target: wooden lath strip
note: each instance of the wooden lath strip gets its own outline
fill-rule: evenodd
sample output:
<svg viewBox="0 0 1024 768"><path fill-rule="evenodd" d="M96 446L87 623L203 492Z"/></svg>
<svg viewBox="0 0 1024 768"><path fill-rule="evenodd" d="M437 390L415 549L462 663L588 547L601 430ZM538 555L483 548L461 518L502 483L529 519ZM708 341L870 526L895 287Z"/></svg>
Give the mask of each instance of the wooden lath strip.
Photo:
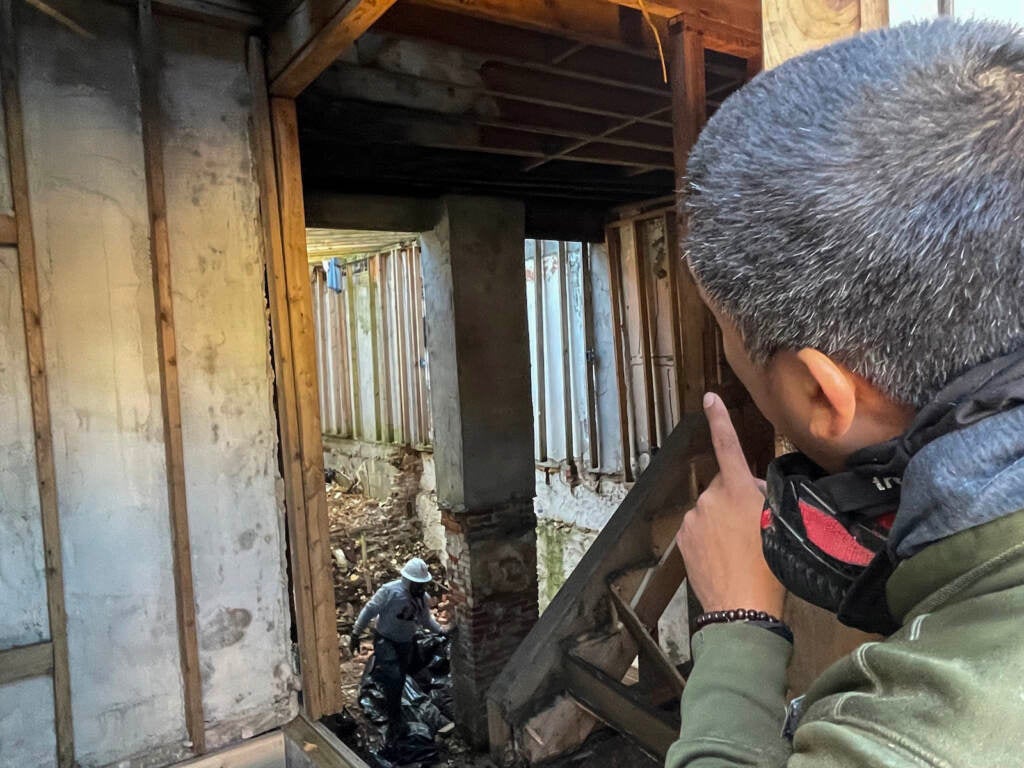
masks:
<svg viewBox="0 0 1024 768"><path fill-rule="evenodd" d="M290 369L294 378L298 449L301 465L302 489L305 501L301 535L291 540L290 547L307 550L308 583L300 585L304 592L296 595L296 601L307 600L315 640L303 674L307 713L314 719L341 710L341 696L335 606L324 478L323 449L318 398L318 386L312 318L312 298L309 290L297 117L294 100L285 98L272 98L270 109L276 164L285 284L276 286L278 290L284 289L290 321L292 361Z"/></svg>
<svg viewBox="0 0 1024 768"><path fill-rule="evenodd" d="M24 139L24 124L20 98L17 47L11 0L0 0L0 72L10 174L18 249L18 260L30 389L38 490L42 525L49 625L52 648L54 705L57 763L60 768L70 768L74 763L74 747L62 554L56 479L43 331Z"/></svg>
<svg viewBox="0 0 1024 768"><path fill-rule="evenodd" d="M285 273L285 261L269 101L261 40L251 36L248 45L248 68L253 99L254 130L253 135L257 175L261 191L261 216L266 253L266 272L273 344L276 396L281 468L283 478L293 605L297 627L299 661L302 677L304 706L313 713L322 711L316 677L316 636L312 613L311 581L306 542L306 512L292 359L291 328Z"/></svg>
<svg viewBox="0 0 1024 768"><path fill-rule="evenodd" d="M669 685L675 696L681 695L685 684L685 680L627 601L622 598L613 586L609 590L610 596L619 618L638 646L642 661L654 668L661 681Z"/></svg>
<svg viewBox="0 0 1024 768"><path fill-rule="evenodd" d="M30 645L15 647L10 649L0 650L0 686L29 678L53 674L53 644L49 642L42 642Z"/></svg>
<svg viewBox="0 0 1024 768"><path fill-rule="evenodd" d="M138 31L142 133L150 229L150 244L157 331L156 335L161 392L165 452L180 662L184 688L185 722L195 754L205 753L205 732L189 527L186 492L180 392L172 291L170 253L159 98L161 57L160 46L150 0L138 0Z"/></svg>

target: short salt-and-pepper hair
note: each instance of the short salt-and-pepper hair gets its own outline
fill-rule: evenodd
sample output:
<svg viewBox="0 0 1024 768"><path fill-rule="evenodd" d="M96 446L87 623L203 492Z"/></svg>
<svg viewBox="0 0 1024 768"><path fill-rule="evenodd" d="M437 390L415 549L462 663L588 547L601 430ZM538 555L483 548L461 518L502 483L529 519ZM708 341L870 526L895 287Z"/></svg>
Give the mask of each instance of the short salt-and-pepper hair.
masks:
<svg viewBox="0 0 1024 768"><path fill-rule="evenodd" d="M707 125L690 157L683 209L690 222L683 250L697 279L712 301L737 323L752 359L763 364L778 350L813 347L838 360L900 402L921 408L947 382L970 367L1024 346L1024 37L1019 29L995 23L940 20L869 33L802 56L760 75L727 100Z"/></svg>

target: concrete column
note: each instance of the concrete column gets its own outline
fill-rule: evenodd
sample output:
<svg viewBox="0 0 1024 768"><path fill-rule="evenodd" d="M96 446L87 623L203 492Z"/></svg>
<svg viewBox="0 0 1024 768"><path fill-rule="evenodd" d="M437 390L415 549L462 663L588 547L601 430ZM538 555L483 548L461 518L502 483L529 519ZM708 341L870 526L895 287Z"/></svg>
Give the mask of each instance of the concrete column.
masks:
<svg viewBox="0 0 1024 768"><path fill-rule="evenodd" d="M457 720L474 745L485 746L487 738L485 692L537 618L537 583L534 496L534 440L524 268L524 208L516 201L451 196L442 199L439 224L422 237L422 268L427 323L426 344L430 362L430 386L438 499L446 532L452 594L458 631L453 647L453 679Z"/></svg>

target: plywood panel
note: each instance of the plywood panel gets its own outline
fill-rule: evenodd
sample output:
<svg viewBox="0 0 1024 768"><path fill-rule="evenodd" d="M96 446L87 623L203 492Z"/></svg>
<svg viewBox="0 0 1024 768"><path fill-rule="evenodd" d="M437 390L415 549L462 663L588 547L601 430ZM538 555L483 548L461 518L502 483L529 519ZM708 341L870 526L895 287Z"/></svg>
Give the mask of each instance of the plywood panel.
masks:
<svg viewBox="0 0 1024 768"><path fill-rule="evenodd" d="M32 429L32 419L21 298L18 277L17 253L11 248L0 248L0 424L4 425L0 433L0 540L4 545L0 570L0 649L39 642L49 637L44 573L42 533Z"/></svg>
<svg viewBox="0 0 1024 768"><path fill-rule="evenodd" d="M164 17L159 22L165 65L162 75L163 136L187 490L198 620L204 708L209 748L285 723L296 713L284 557L283 508L275 490L278 480L277 439L263 281L262 239L259 222L259 196L249 135L251 98L243 34Z"/></svg>
<svg viewBox="0 0 1024 768"><path fill-rule="evenodd" d="M53 432L68 614L68 635L77 759L86 764L108 764L140 753L167 762L186 754L171 558L146 204L134 45L135 22L131 11L92 2L68 2L63 7L101 32L101 44L82 37L21 4L21 87Z"/></svg>

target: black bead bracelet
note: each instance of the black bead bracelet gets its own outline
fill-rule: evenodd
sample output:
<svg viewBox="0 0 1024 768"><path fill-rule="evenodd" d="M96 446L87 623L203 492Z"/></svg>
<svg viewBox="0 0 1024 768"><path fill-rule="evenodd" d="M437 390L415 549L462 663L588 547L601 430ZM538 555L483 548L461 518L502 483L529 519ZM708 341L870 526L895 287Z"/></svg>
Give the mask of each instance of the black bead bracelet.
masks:
<svg viewBox="0 0 1024 768"><path fill-rule="evenodd" d="M784 624L782 620L764 611L744 609L725 610L705 612L696 617L694 624L698 630L710 624L719 623L727 623L737 621L752 621Z"/></svg>

